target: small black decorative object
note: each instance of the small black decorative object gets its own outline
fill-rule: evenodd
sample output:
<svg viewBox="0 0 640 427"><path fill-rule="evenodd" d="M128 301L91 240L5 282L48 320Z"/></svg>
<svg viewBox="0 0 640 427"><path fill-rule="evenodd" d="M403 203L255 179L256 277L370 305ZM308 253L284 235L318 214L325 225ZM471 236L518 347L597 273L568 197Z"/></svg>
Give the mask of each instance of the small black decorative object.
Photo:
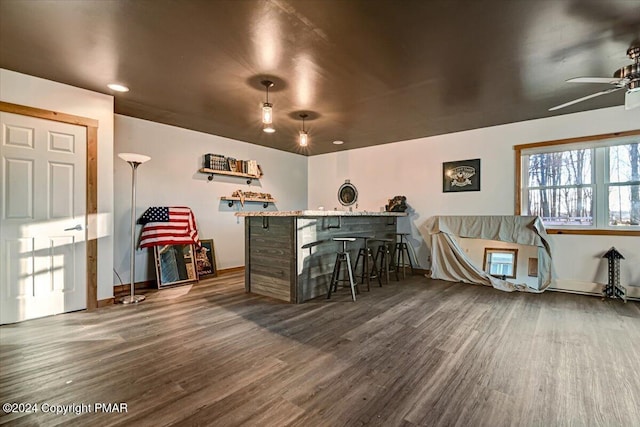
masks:
<svg viewBox="0 0 640 427"><path fill-rule="evenodd" d="M389 204L385 206L385 210L389 212L405 212L407 208L406 200L406 196L396 196L391 199L389 199Z"/></svg>
<svg viewBox="0 0 640 427"><path fill-rule="evenodd" d="M461 161L445 162L443 164L443 192L455 192L480 191L480 159L470 159Z"/></svg>
<svg viewBox="0 0 640 427"><path fill-rule="evenodd" d="M611 298L621 298L626 304L626 289L620 285L620 259L625 259L621 253L617 251L615 247L611 247L602 257L608 259L608 284L603 287L603 296Z"/></svg>
<svg viewBox="0 0 640 427"><path fill-rule="evenodd" d="M340 203L344 206L348 206L352 205L357 201L358 193L357 189L354 185L350 183L350 180L345 180L345 183L340 186L338 193L338 199Z"/></svg>

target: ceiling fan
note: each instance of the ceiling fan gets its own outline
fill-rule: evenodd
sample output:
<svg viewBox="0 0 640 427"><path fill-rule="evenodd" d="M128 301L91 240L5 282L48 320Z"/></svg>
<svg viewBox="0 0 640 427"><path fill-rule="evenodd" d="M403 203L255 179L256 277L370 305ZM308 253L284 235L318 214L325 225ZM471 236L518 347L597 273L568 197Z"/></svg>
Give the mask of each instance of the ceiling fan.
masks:
<svg viewBox="0 0 640 427"><path fill-rule="evenodd" d="M606 83L615 86L599 92L550 108L549 111L553 111L596 97L618 91L622 89L626 89L625 102L625 109L629 110L640 106L640 40L635 40L627 51L628 56L635 62L616 71L612 78L604 77L579 77L566 80L570 83Z"/></svg>

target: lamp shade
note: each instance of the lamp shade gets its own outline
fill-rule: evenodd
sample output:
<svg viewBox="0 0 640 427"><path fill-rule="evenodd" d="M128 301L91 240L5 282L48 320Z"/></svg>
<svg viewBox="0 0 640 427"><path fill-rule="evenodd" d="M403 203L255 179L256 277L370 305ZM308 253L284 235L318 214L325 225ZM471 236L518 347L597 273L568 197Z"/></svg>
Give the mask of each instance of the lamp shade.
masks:
<svg viewBox="0 0 640 427"><path fill-rule="evenodd" d="M273 87L274 83L269 80L264 80L260 83L265 86L266 94L266 99L264 103L262 103L261 115L261 119L263 124L263 131L267 133L271 133L276 132L272 124L273 122L273 104L269 102L269 88Z"/></svg>
<svg viewBox="0 0 640 427"><path fill-rule="evenodd" d="M127 162L140 163L144 163L150 160L152 158L150 157L145 155L133 153L119 153L118 156L120 158Z"/></svg>
<svg viewBox="0 0 640 427"><path fill-rule="evenodd" d="M264 104L263 102L262 113L262 122L265 124L271 124L273 120L272 111L272 104L267 102L265 102Z"/></svg>
<svg viewBox="0 0 640 427"><path fill-rule="evenodd" d="M299 136L299 145L302 147L306 147L308 144L308 134L307 132L303 130L304 131L300 131Z"/></svg>

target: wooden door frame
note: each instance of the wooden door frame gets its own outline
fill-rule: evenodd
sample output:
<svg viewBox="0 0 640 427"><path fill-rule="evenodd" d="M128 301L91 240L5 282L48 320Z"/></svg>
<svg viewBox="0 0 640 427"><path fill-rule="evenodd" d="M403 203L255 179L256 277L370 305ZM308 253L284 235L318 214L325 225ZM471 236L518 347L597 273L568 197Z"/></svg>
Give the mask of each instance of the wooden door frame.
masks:
<svg viewBox="0 0 640 427"><path fill-rule="evenodd" d="M97 166L98 120L42 109L0 101L0 111L85 127L87 139L86 168L86 223L91 216L96 216L98 211ZM86 254L87 270L86 283L87 289L86 300L87 310L98 308L97 291L97 235L93 238L89 239L89 229L86 233Z"/></svg>

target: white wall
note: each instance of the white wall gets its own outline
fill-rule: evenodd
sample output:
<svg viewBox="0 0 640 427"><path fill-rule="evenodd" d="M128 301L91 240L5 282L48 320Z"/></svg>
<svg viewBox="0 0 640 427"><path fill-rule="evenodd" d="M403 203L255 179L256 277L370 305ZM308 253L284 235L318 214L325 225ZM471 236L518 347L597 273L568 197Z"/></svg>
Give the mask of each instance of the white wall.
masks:
<svg viewBox="0 0 640 427"><path fill-rule="evenodd" d="M640 113L637 109L625 111L623 107L611 108L504 125L321 155L309 158L309 207L324 206L329 209L338 206L337 189L348 178L359 190L359 210L378 210L394 195L406 195L409 206L409 217L399 222L399 228L412 233L411 243L416 251L421 268L429 268L429 252L419 229L427 218L434 215L512 215L514 211L514 176L515 164L513 146L519 144L600 134L640 128ZM550 239L552 246L554 287L585 291L599 291L593 283L606 283L606 263L598 258L613 245L627 258L622 263L622 283L640 285L640 237L552 235ZM481 192L442 193L442 162L481 158ZM633 288L631 292L640 297L640 288Z"/></svg>
<svg viewBox="0 0 640 427"><path fill-rule="evenodd" d="M95 221L95 229L88 228L89 238L98 238L98 274L97 295L99 300L113 297L113 238L112 234L113 224L113 144L114 138L113 115L113 96L102 94L7 70L0 68L0 99L6 102L55 111L98 120L98 216ZM90 218L90 225L94 222Z"/></svg>
<svg viewBox="0 0 640 427"><path fill-rule="evenodd" d="M400 228L412 232L411 244L416 249L421 268L429 268L428 251L419 228L430 215L475 214L509 215L513 213L514 157L512 147L517 144L629 130L639 128L640 112L618 107L505 125L305 158L301 156L224 138L122 116L115 117L116 147L114 151L113 97L6 70L0 68L0 97L2 101L98 119L98 229L94 231L98 237L98 299L105 299L113 296L113 284L119 284L113 272L114 263L124 282L128 282L129 237L130 167L121 160L114 161L117 152L131 151L149 154L153 160L140 167L137 208L139 215L148 206L177 204L191 206L198 220L201 238L214 238L218 269L244 265L243 224L219 198L247 185L241 179L218 177L211 183L197 171L204 153L218 153L242 159L257 159L266 174L254 191L270 192L278 199L277 208L281 210L339 206L336 189L347 179L351 179L359 191L359 210L380 210L391 196L400 194L408 196L411 217L400 221ZM640 237L554 235L550 237L553 248L553 273L557 287L586 291L599 291L595 283L606 283L606 263L599 257L611 246L618 248L627 258L621 262L623 285L640 285ZM441 193L442 161L482 158L482 192ZM138 251L136 281L151 279L146 252ZM640 296L640 288L632 288L633 295ZM260 204L245 208L261 210Z"/></svg>
<svg viewBox="0 0 640 427"><path fill-rule="evenodd" d="M241 206L228 207L227 203L219 201L221 196L230 196L236 189L270 193L277 200L276 207L269 205L268 210L295 210L307 208L307 159L303 156L226 138L119 115L115 115L115 196L115 268L124 283L129 283L130 236L131 168L127 163L116 157L118 152L132 152L149 155L152 159L139 167L137 177L137 197L136 218L151 206L188 206L195 213L200 239L213 239L217 268L222 269L244 265L244 219L233 215ZM205 153L221 154L239 159L256 159L264 172L263 178L247 186L245 178L216 176L213 181L207 181L207 175L199 173ZM151 249L136 250L136 282L155 279ZM264 210L261 204L246 204L244 210ZM114 283L119 284L114 276Z"/></svg>

